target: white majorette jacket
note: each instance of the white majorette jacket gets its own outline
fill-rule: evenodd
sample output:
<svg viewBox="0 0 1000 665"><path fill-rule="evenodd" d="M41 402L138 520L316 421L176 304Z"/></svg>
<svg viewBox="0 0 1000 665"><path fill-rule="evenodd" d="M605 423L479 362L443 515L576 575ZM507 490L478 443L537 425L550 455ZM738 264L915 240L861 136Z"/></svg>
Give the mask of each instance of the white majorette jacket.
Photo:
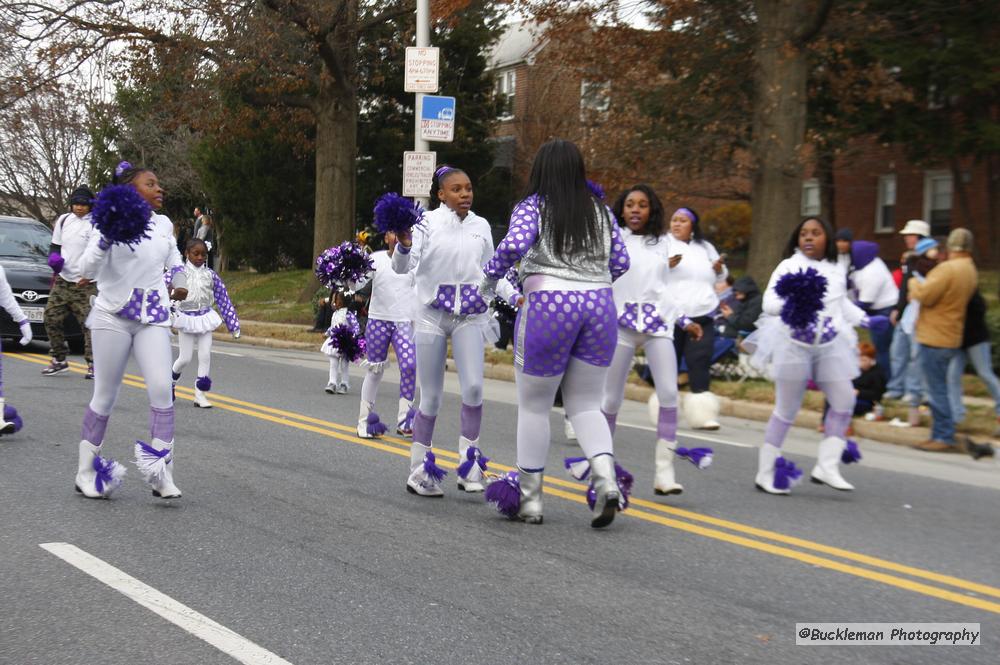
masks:
<svg viewBox="0 0 1000 665"><path fill-rule="evenodd" d="M673 324L683 315L668 284L671 277L665 253L666 240L662 237L637 235L624 226L621 232L630 260L630 269L613 284L614 299L618 317L618 325L650 336L673 338ZM677 290L671 282L670 287Z"/></svg>
<svg viewBox="0 0 1000 665"><path fill-rule="evenodd" d="M475 315L485 313L490 305L479 295L478 287L482 277L483 268L493 255L494 247L489 222L470 211L464 220L445 205L436 209L425 213L422 222L412 228L412 247L408 251L399 244L392 257L392 267L398 273L412 272L415 279L418 302L431 308L457 315Z"/></svg>
<svg viewBox="0 0 1000 665"><path fill-rule="evenodd" d="M386 249L370 254L375 268L369 278L373 282L368 313L370 319L394 322L412 321L414 316L416 292L413 272L398 273L393 269L391 257ZM360 289L364 282L357 285Z"/></svg>
<svg viewBox="0 0 1000 665"><path fill-rule="evenodd" d="M15 299L11 288L8 283L4 269L0 265L0 307L7 311L14 323L18 325L27 320L27 317ZM0 414L1 419L3 414Z"/></svg>
<svg viewBox="0 0 1000 665"><path fill-rule="evenodd" d="M695 318L712 314L719 307L719 300L715 290L715 284L725 278L729 271L724 265L721 273L716 274L711 265L719 258L719 254L713 245L707 241L696 241L684 242L667 233L662 237L667 241L663 248L668 258L679 254L683 256L680 262L670 270L671 289L677 303L687 317Z"/></svg>
<svg viewBox="0 0 1000 665"><path fill-rule="evenodd" d="M176 267L169 271L167 277L167 284L172 287L177 275L183 273L185 287L188 291L187 299L176 303L175 307L177 311L174 324L179 331L197 334L213 331L224 322L229 332L234 334L240 330L240 324L236 310L220 277L208 265L196 266L186 261L182 266ZM218 306L221 316L213 309L214 304Z"/></svg>
<svg viewBox="0 0 1000 665"><path fill-rule="evenodd" d="M821 346L829 344L841 333L849 331L854 333L854 327L860 325L866 313L847 298L846 278L842 266L828 260L815 260L807 257L797 248L794 254L780 263L773 272L763 297L762 318L775 317L785 331L791 341L807 346ZM784 300L775 293L775 286L782 275L812 268L826 279L826 291L823 301L823 309L819 312L815 329L811 331L809 339L802 338L802 334L791 329L779 319Z"/></svg>
<svg viewBox="0 0 1000 665"><path fill-rule="evenodd" d="M166 216L153 213L148 236L132 247L118 244L105 248L100 233L94 233L81 261L82 273L96 277L98 294L94 304L97 309L144 324L169 326L169 300L164 271L183 265L173 234L173 225Z"/></svg>

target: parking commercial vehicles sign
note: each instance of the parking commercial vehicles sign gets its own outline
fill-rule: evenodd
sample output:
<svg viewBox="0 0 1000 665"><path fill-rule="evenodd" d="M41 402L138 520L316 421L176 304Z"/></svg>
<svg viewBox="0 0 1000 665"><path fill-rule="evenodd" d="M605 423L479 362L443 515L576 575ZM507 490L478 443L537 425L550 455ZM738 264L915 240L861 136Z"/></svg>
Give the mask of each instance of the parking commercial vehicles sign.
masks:
<svg viewBox="0 0 1000 665"><path fill-rule="evenodd" d="M427 141L448 142L453 141L454 135L455 120L456 98L452 97L425 95L422 100L420 130L422 139Z"/></svg>
<svg viewBox="0 0 1000 665"><path fill-rule="evenodd" d="M436 166L436 152L405 151L403 159L403 196L412 197L427 197L430 191L432 179Z"/></svg>

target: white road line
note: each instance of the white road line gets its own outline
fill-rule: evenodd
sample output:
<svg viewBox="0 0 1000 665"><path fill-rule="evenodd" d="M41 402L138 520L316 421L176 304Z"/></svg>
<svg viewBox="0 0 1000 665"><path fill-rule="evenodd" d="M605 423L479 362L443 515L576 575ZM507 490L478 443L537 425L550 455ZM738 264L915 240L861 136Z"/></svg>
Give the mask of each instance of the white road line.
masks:
<svg viewBox="0 0 1000 665"><path fill-rule="evenodd" d="M134 601L213 646L241 663L248 665L293 665L285 660L203 615L180 603L111 565L69 543L41 543L40 547L114 589Z"/></svg>

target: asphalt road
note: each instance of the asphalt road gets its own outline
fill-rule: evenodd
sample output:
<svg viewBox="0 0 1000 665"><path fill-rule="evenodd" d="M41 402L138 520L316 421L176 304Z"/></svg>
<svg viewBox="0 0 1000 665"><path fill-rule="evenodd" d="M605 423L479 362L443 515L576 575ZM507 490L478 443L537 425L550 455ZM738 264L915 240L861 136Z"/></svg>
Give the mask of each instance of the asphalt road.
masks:
<svg viewBox="0 0 1000 665"><path fill-rule="evenodd" d="M153 498L132 465L122 488L110 501L85 500L72 492L80 423L91 389L81 372L42 378L43 355L3 354L6 399L25 417L25 429L0 441L0 664L197 665L241 662L203 639L205 633L225 631L225 638L249 662L332 663L995 663L1000 647L1000 465L863 442L864 462L844 472L859 490L848 494L805 483L787 498L755 492L753 478L762 424L727 418L715 441L681 438L717 450L710 470L680 467L681 497L652 495L652 434L642 405L629 404L619 419L617 457L637 477L633 506L604 531L590 530L583 485L563 474L561 459L580 450L563 438L560 415L555 411L543 526L507 522L475 495L458 494L451 471L443 500L422 499L405 493L409 443L393 436L376 443L353 437L361 379L355 367L349 396L327 396L324 355L217 343L212 372L216 409L193 409L189 390L178 389L175 477L185 496L172 502ZM795 646L795 623L818 622L979 622L981 647ZM488 381L482 447L498 465L514 465L516 413L512 385ZM133 439L147 437L147 399L136 375L123 387L106 439L105 453L126 463ZM435 434L441 461L453 469L458 436L458 402L453 375ZM64 542L119 570L104 582L51 551L75 551ZM797 429L786 449L808 474L818 435ZM391 369L379 395L379 412L392 418L397 390ZM143 597L160 615L135 602Z"/></svg>

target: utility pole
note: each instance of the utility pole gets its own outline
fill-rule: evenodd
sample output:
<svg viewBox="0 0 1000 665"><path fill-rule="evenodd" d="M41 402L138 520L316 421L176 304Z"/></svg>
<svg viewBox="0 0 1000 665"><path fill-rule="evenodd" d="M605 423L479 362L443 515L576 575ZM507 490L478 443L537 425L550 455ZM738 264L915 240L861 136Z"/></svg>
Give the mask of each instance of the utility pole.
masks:
<svg viewBox="0 0 1000 665"><path fill-rule="evenodd" d="M430 46L430 0L416 0L416 47L425 48ZM418 92L415 94L414 117L414 151L425 152L429 150L429 143L421 138L421 116L424 93ZM429 203L428 198L424 196L417 199L425 208Z"/></svg>

